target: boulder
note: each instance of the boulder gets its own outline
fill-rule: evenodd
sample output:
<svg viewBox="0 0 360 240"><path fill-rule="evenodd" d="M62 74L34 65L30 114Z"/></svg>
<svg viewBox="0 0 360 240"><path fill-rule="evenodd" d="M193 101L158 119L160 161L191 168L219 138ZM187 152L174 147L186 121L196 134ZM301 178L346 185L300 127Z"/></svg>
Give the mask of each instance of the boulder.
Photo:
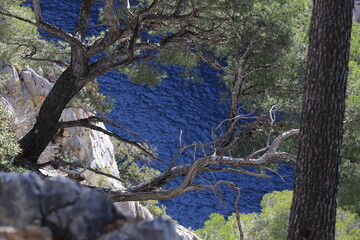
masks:
<svg viewBox="0 0 360 240"><path fill-rule="evenodd" d="M12 239L38 239L71 240L93 240L97 239L102 240L118 239L129 240L143 240L147 239L158 240L179 240L183 239L177 233L174 225L171 220L162 217L155 219L146 221L133 220L128 218L115 207L112 203L102 192L85 187L80 185L76 182L66 178L51 178L43 180L34 173L0 173L0 227L0 238L9 240Z"/></svg>
<svg viewBox="0 0 360 240"><path fill-rule="evenodd" d="M51 178L43 180L34 173L0 173L0 226L10 226L19 229L25 229L29 226L48 227L53 235L53 239L69 239L88 240L95 239L100 236L105 226L118 219L125 219L108 198L99 191L90 190L67 178Z"/></svg>

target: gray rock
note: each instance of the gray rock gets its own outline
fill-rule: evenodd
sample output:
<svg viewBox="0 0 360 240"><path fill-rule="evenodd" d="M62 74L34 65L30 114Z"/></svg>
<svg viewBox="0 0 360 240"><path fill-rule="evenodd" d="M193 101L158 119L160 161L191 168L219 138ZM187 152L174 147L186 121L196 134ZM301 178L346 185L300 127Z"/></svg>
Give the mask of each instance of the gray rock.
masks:
<svg viewBox="0 0 360 240"><path fill-rule="evenodd" d="M178 234L173 223L168 219L161 217L154 220L144 221L139 221L128 219L119 211L106 196L99 191L93 190L80 185L72 180L64 178L51 178L43 180L37 175L33 173L6 173L0 172L0 226L12 227L10 231L7 227L0 232L0 236L11 236L4 239L14 239L18 236L22 237L28 234L38 234L45 237L38 239L50 239L49 235L56 240L91 240L95 239L108 240L112 239L121 240L143 240L147 239L158 240L179 240L183 239Z"/></svg>
<svg viewBox="0 0 360 240"><path fill-rule="evenodd" d="M154 240L180 240L182 239L176 232L173 222L169 219L163 217L159 217L151 221L145 221L135 222L129 223L123 226L119 230L111 232L102 236L99 240L149 240L149 239Z"/></svg>
<svg viewBox="0 0 360 240"><path fill-rule="evenodd" d="M115 206L123 212L131 219L151 220L153 217L147 208L143 207L139 202L132 201L128 201L130 202L120 202L114 203Z"/></svg>
<svg viewBox="0 0 360 240"><path fill-rule="evenodd" d="M118 219L125 219L116 209L110 200L100 192L88 189L79 185L75 182L69 179L61 178L54 178L46 180L40 179L36 174L30 173L23 174L17 173L0 173L0 226L11 226L19 229L23 229L30 225L48 227L52 232L55 239L65 239L88 240L95 239L100 236L105 226Z"/></svg>
<svg viewBox="0 0 360 240"><path fill-rule="evenodd" d="M33 102L35 103L39 100L35 98L42 96L43 97L47 96L53 85L46 79L37 74L33 69L29 68L24 68L22 72L22 74L23 80L29 92L31 97L33 98Z"/></svg>
<svg viewBox="0 0 360 240"><path fill-rule="evenodd" d="M40 210L40 185L42 185L41 179L33 174L26 174L22 175L19 173L0 173L0 226L13 226L19 228L24 228L29 225L38 225L41 223L42 217Z"/></svg>

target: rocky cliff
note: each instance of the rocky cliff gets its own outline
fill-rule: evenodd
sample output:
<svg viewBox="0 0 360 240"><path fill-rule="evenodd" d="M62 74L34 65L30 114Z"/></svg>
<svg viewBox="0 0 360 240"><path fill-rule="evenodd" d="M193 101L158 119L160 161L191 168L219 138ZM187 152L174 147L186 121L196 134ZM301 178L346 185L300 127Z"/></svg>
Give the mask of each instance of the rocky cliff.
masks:
<svg viewBox="0 0 360 240"><path fill-rule="evenodd" d="M86 167L102 170L119 178L119 173L114 155L114 148L110 138L102 133L84 128L74 127L65 129L58 135L52 141L40 157L39 161L43 163L53 159L56 156L67 154L68 160L80 162L83 167L82 172L85 178L84 184L119 189L124 187L119 181L102 176L100 177L86 170ZM7 78L7 81L1 95L1 101L6 107L10 115L12 128L15 134L17 139L20 139L33 125L42 102L54 84L48 80L43 76L36 73L33 69L25 67L23 68L11 66L2 66L0 69L0 76ZM147 209L143 207L137 202L126 202L122 203L116 203L117 207L127 219L138 219L149 220L153 218ZM76 120L89 117L93 114L80 107L70 107L65 109L61 117L61 121L67 121ZM69 171L65 169L49 169L43 170L44 174L51 176L60 176L65 177L69 175ZM195 235L181 226L176 226L177 232L185 239L198 239ZM132 226L147 226L147 224L143 224L132 222ZM20 227L23 232L25 225L11 225L9 226ZM37 179L32 176L35 185L40 184ZM68 195L67 189L65 193L56 193L59 195ZM106 128L103 124L99 122L98 127ZM141 238L120 238L123 239L143 239ZM59 180L60 185L66 180ZM103 238L106 239L121 239L119 238ZM1 197L6 193L1 192ZM23 200L24 205L28 200ZM28 195L24 191L22 194Z"/></svg>

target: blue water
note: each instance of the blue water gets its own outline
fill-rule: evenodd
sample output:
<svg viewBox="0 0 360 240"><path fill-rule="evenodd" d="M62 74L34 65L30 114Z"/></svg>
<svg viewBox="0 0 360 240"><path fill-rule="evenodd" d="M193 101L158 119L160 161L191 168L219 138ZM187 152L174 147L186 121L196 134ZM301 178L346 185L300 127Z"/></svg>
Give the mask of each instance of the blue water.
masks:
<svg viewBox="0 0 360 240"><path fill-rule="evenodd" d="M129 130L139 133L155 148L165 162L154 166L161 170L166 168L174 155L179 149L179 134L182 130L183 145L200 142L204 143L211 140L211 130L227 117L228 106L220 97L229 90L221 83L212 69L204 65L200 70L205 82L190 82L182 79L178 76L181 71L180 67L173 67L169 69L169 77L165 79L157 87L140 86L130 82L117 72L111 72L99 78L100 91L116 100L113 112L108 116ZM225 206L213 191L196 191L187 193L174 199L160 202L167 207L168 214L182 225L196 229L201 227L211 213L216 212L229 216L234 210L232 204L235 196L234 192L225 187L221 189L222 197L225 201ZM260 201L264 194L276 190L291 189L293 185L293 169L289 167L282 167L278 173L284 177L285 181L273 173L271 180L263 180L258 178L237 174L202 174L199 181L203 183L212 183L221 179L235 182L241 189L241 198L239 204L240 211L244 213L260 212ZM60 1L54 0L42 0L41 3L44 19L70 32L75 24L80 1L64 0ZM188 163L194 160L188 155L179 159L179 163ZM94 10L91 24L97 24L97 10ZM178 178L171 186L178 184L182 180Z"/></svg>

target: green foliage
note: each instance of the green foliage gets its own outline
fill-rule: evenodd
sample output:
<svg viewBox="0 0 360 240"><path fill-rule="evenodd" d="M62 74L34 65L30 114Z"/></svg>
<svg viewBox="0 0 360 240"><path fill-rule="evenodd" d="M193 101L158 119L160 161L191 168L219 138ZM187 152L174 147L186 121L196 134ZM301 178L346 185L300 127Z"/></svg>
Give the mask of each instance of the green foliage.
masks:
<svg viewBox="0 0 360 240"><path fill-rule="evenodd" d="M119 172L120 172L120 178L124 186L127 187L133 186L149 180L159 175L161 172L145 165L140 166L135 162L146 158L136 149L123 143L118 142L114 142L115 148L115 158L117 159ZM149 200L147 201L141 201L141 204L147 208L154 216L166 215L166 207L162 205L158 206L159 202L155 200Z"/></svg>
<svg viewBox="0 0 360 240"><path fill-rule="evenodd" d="M27 51L29 46L24 38L29 36L29 39L36 38L38 37L37 29L19 20L7 17L1 16L0 19L0 47L1 51L0 60L3 62L9 63L14 56L16 51ZM34 19L34 15L30 8L22 7L18 6L22 1L11 1L5 0L0 3L0 10L5 9L10 12L15 12L22 17L30 20ZM12 45L12 43L14 38L23 38L22 43Z"/></svg>
<svg viewBox="0 0 360 240"><path fill-rule="evenodd" d="M276 116L277 121L273 128L273 137L292 128L298 128L298 116L300 112L303 78L307 53L307 31L310 20L310 1L304 0L291 2L282 0L270 1L253 0L242 3L231 1L221 1L220 7L212 9L208 17L215 27L220 20L227 19L216 31L222 32L224 37L220 44L210 42L202 45L203 52L209 51L214 53L213 57L208 53L208 59L215 61L219 59L226 59L226 64L222 67L224 72L221 77L231 91L232 102L235 108L241 104L241 108L250 112L256 110L256 115L267 114L273 105L282 106ZM233 156L246 156L254 150L265 147L270 129L269 119L264 119L246 128L242 126L237 136L239 144L234 144L228 151ZM286 141L286 146L281 146L282 150L295 154L297 146L297 138L292 138ZM237 110L232 106L232 114L236 114ZM210 24L207 18L203 25ZM287 114L280 117L280 111ZM267 166L273 168L276 166Z"/></svg>
<svg viewBox="0 0 360 240"><path fill-rule="evenodd" d="M8 16L0 15L0 62L9 64L16 63L23 65L27 65L35 69L41 66L44 70L44 73L50 75L50 71L53 72L60 73L61 69L53 61L59 61L66 62L69 57L69 45L63 42L51 42L40 39L40 35L36 27L25 22ZM23 0L17 0L13 1L9 0L0 1L0 11L13 14L33 22L35 17L33 12L30 7L20 6Z"/></svg>
<svg viewBox="0 0 360 240"><path fill-rule="evenodd" d="M151 179L160 174L159 171L144 165L140 167L136 162L143 161L145 157L138 149L117 141L114 141L115 149L115 159L117 159L120 176L122 180L125 187L130 187Z"/></svg>
<svg viewBox="0 0 360 240"><path fill-rule="evenodd" d="M195 233L205 240L235 240L239 237L236 223L236 219L235 215L230 216L227 222L223 216L217 213L214 213L209 216L210 220L209 220L204 223L205 227L202 229L198 229Z"/></svg>
<svg viewBox="0 0 360 240"><path fill-rule="evenodd" d="M287 235L288 222L292 198L292 191L285 190L281 192L275 191L275 192L264 195L261 205L262 209L261 213L241 214L241 221L246 239L267 239L279 240L286 239ZM210 219L204 223L205 227L196 231L197 234L205 240L209 239L238 239L238 231L235 214L229 217L227 222L224 217L216 213L210 215ZM341 240L355 240L360 238L360 218L355 214L338 208L337 214L336 233L336 239Z"/></svg>
<svg viewBox="0 0 360 240"><path fill-rule="evenodd" d="M156 200L149 200L145 201L140 201L141 204L148 209L151 214L155 217L160 216L165 216L169 218L171 218L166 212L166 207L163 205L159 205L159 202Z"/></svg>
<svg viewBox="0 0 360 240"><path fill-rule="evenodd" d="M13 165L13 160L20 151L20 149L18 144L9 128L9 121L8 117L7 112L1 101L0 102L0 171L20 171L24 170L20 168Z"/></svg>
<svg viewBox="0 0 360 240"><path fill-rule="evenodd" d="M159 84L165 75L160 72L152 63L143 61L143 62L134 63L130 68L126 69L122 69L122 71L121 72L127 75L130 81L140 85L144 85L155 86Z"/></svg>
<svg viewBox="0 0 360 240"><path fill-rule="evenodd" d="M272 104L292 103L294 98L288 98L289 94L296 94L302 89L299 80L303 74L304 64L306 57L307 31L310 13L308 0L292 2L284 1L262 1L254 0L241 4L237 1L224 1L220 7L213 10L208 18L213 19L215 27L219 17L230 18L218 29L226 35L223 43L219 44L208 44L205 48L215 53L215 57L227 60L226 72L222 77L232 91L233 83L238 74L245 76L240 87L239 101L251 110L264 108L266 112Z"/></svg>
<svg viewBox="0 0 360 240"><path fill-rule="evenodd" d="M348 98L346 102L346 119L344 127L345 129L343 138L342 157L339 193L339 204L342 208L347 209L360 215L360 202L358 199L360 195L360 188L358 187L360 184L360 130L359 126L360 124L360 43L359 39L360 31L360 24L353 23L349 67L348 88Z"/></svg>
<svg viewBox="0 0 360 240"><path fill-rule="evenodd" d="M360 219L359 215L356 214L349 211L345 211L341 209L338 209L337 211L336 232L335 239L340 240L355 240L360 239Z"/></svg>
<svg viewBox="0 0 360 240"><path fill-rule="evenodd" d="M360 24L354 23L352 29L352 33L350 53L349 69L348 86L348 99L346 103L347 105L348 109L355 110L359 112L360 112L360 43L359 39L360 31Z"/></svg>
<svg viewBox="0 0 360 240"><path fill-rule="evenodd" d="M112 111L114 101L107 96L104 95L99 92L99 89L98 84L96 80L93 80L85 85L85 86L71 101L68 105L68 107L82 107L88 111L96 113L106 114Z"/></svg>

